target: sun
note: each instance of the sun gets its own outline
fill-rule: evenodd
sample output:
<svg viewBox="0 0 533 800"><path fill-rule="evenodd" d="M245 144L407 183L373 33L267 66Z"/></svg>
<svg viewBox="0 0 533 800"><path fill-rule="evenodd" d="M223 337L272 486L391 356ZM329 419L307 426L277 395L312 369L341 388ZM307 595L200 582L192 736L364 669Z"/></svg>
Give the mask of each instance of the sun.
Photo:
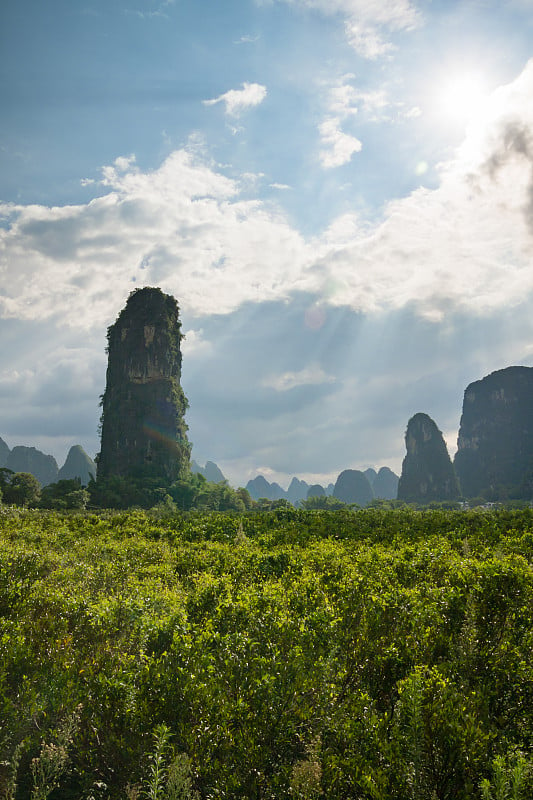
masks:
<svg viewBox="0 0 533 800"><path fill-rule="evenodd" d="M433 75L426 85L426 107L430 113L430 118L441 127L445 129L454 129L459 132L464 130L477 119L482 116L491 93L489 76L472 65L456 66L443 68L438 73Z"/></svg>
<svg viewBox="0 0 533 800"><path fill-rule="evenodd" d="M435 99L440 115L447 118L452 122L459 123L467 123L478 115L483 106L488 94L486 82L481 74L473 73L457 73L444 81L441 89L437 91Z"/></svg>

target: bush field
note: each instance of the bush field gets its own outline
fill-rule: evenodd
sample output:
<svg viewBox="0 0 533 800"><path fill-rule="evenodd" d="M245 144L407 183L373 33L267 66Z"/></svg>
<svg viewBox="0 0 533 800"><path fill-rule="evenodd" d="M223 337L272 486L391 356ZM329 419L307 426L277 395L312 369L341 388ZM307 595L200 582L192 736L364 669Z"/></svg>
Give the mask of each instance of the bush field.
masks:
<svg viewBox="0 0 533 800"><path fill-rule="evenodd" d="M0 796L15 798L205 798L368 800L499 800L532 798L533 692L533 510L474 511L391 509L300 511L288 509L253 514L171 514L137 511L91 514L4 509L0 513Z"/></svg>

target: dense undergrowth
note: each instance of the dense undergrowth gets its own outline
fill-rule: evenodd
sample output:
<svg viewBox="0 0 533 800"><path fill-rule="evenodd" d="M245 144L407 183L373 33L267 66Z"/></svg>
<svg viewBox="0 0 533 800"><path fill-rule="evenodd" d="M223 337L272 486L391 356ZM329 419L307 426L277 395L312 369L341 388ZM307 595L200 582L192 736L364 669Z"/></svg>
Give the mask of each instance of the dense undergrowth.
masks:
<svg viewBox="0 0 533 800"><path fill-rule="evenodd" d="M286 511L250 515L195 514L167 517L146 512L75 514L5 510L0 515L0 797L13 798L219 798L298 798L415 800L532 798L533 782L530 757L533 741L533 511L419 511L405 510Z"/></svg>

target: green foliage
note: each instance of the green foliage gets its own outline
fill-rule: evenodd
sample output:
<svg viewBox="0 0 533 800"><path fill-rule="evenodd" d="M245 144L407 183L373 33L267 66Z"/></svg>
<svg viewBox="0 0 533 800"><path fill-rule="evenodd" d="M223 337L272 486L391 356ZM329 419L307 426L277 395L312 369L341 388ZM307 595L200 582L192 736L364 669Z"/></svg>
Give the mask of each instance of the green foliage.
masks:
<svg viewBox="0 0 533 800"><path fill-rule="evenodd" d="M346 507L346 503L344 501L332 496L328 496L324 495L313 495L302 501L300 504L303 509L310 510L316 509L331 510L338 510Z"/></svg>
<svg viewBox="0 0 533 800"><path fill-rule="evenodd" d="M150 800L163 800L165 793L165 789L168 778L167 754L169 749L169 741L171 734L171 730L164 724L157 726L154 732L154 750L150 758L150 774L146 790L146 797Z"/></svg>
<svg viewBox="0 0 533 800"><path fill-rule="evenodd" d="M292 796L304 800L311 800L321 795L321 783L322 771L320 763L320 754L321 744L320 737L316 737L309 745L307 749L306 757L293 765L290 781L290 791Z"/></svg>
<svg viewBox="0 0 533 800"><path fill-rule="evenodd" d="M242 488L235 490L225 481L218 483L208 482L200 473L190 473L170 484L160 477L153 477L148 474L140 474L127 477L115 476L93 480L89 483L88 489L91 507L125 509L136 507L145 509L156 508L162 511L188 511L192 509L205 512L214 511L230 511L243 512L253 507L253 503L247 490Z"/></svg>
<svg viewBox="0 0 533 800"><path fill-rule="evenodd" d="M9 485L14 474L14 472L8 468L2 467L0 470L0 490L4 493L6 489Z"/></svg>
<svg viewBox="0 0 533 800"><path fill-rule="evenodd" d="M110 800L151 797L171 800L325 798L329 800L525 800L533 795L533 778L527 757L533 738L533 509L460 510L391 508L297 510L287 507L248 513L176 512L176 499L164 500L151 511L68 513L2 508L0 519L0 796L13 800L37 797ZM200 495L207 489L201 480L193 485Z"/></svg>
<svg viewBox="0 0 533 800"><path fill-rule="evenodd" d="M149 774L142 791L142 796L150 800L199 800L199 796L193 787L191 761L185 753L176 753L170 741L172 734L170 728L163 723L156 726L153 733L154 743L153 751L149 756Z"/></svg>
<svg viewBox="0 0 533 800"><path fill-rule="evenodd" d="M16 746L9 760L5 761L3 765L6 769L5 777L2 789L3 789L2 800L15 800L17 792L17 778L19 766L25 743L24 741L20 741Z"/></svg>
<svg viewBox="0 0 533 800"><path fill-rule="evenodd" d="M33 787L31 793L31 800L45 800L60 785L60 781L69 766L69 755L68 748L72 744L78 725L78 714L74 713L61 723L57 733L51 742L42 741L39 754L32 760L30 765L33 781Z"/></svg>
<svg viewBox="0 0 533 800"><path fill-rule="evenodd" d="M195 509L199 511L233 511L242 512L251 507L251 498L245 489L234 490L226 481L215 483L209 482L199 473L189 474L187 477L172 484L169 490L170 494L180 509L185 510Z"/></svg>
<svg viewBox="0 0 533 800"><path fill-rule="evenodd" d="M80 478L75 479L64 479L43 488L41 493L40 504L41 508L61 510L85 510L89 499L89 492L82 488Z"/></svg>
<svg viewBox="0 0 533 800"><path fill-rule="evenodd" d="M41 494L41 487L39 481L30 473L21 472L13 474L4 489L4 502L20 506L34 506L38 504Z"/></svg>
<svg viewBox="0 0 533 800"><path fill-rule="evenodd" d="M89 496L89 503L92 507L116 509L140 508L149 509L164 501L168 491L164 480L160 477L154 477L143 475L134 475L126 477L115 475L107 477L99 477L95 480L91 479L87 488Z"/></svg>
<svg viewBox="0 0 533 800"><path fill-rule="evenodd" d="M501 755L496 757L492 765L492 780L484 779L481 784L482 800L526 800L529 785L530 791L533 763L520 752L505 756Z"/></svg>

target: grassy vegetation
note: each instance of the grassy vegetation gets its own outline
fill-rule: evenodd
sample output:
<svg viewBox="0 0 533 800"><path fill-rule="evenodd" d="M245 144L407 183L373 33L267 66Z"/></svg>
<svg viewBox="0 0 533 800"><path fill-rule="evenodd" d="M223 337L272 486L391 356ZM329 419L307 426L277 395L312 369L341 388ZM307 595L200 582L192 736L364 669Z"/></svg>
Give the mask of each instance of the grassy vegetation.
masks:
<svg viewBox="0 0 533 800"><path fill-rule="evenodd" d="M531 753L533 741L533 511L416 511L406 508L331 511L280 510L246 515L130 512L87 514L5 510L0 515L0 795L9 798L234 798L307 798L389 800L427 799L525 800L533 796Z"/></svg>

